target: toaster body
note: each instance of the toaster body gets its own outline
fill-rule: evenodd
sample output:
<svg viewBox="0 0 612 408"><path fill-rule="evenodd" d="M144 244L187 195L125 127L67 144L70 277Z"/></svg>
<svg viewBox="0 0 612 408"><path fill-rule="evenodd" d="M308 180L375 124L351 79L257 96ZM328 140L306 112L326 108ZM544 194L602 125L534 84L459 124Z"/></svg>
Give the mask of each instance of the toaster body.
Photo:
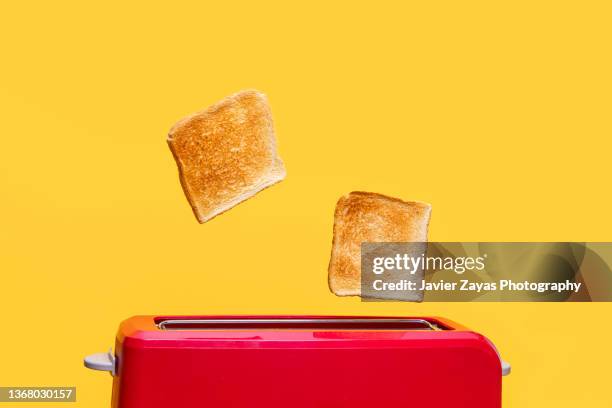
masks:
<svg viewBox="0 0 612 408"><path fill-rule="evenodd" d="M283 316L137 316L124 321L118 331L114 353L102 353L86 357L85 365L91 368L110 371L113 376L112 408L276 407L369 407L391 406L501 408L502 375L509 373L509 366L501 360L493 344L485 337L446 319L425 317Z"/></svg>

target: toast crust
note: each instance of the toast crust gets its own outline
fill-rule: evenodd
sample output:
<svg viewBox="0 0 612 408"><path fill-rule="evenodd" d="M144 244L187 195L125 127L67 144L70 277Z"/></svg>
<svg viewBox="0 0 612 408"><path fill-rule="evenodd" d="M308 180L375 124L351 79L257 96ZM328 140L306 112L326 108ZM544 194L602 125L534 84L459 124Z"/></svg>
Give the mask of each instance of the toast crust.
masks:
<svg viewBox="0 0 612 408"><path fill-rule="evenodd" d="M178 166L180 182L195 216L200 223L206 222L266 188L284 179L286 174L284 165L277 153L272 117L266 96L262 93L254 90L245 90L227 97L208 108L185 117L175 124L169 131L167 142Z"/></svg>
<svg viewBox="0 0 612 408"><path fill-rule="evenodd" d="M423 202L406 201L376 193L362 192L357 191L340 198L336 206L334 218L332 249L328 271L328 284L331 291L338 296L361 296L361 242L427 242L427 232L431 210L431 205Z"/></svg>

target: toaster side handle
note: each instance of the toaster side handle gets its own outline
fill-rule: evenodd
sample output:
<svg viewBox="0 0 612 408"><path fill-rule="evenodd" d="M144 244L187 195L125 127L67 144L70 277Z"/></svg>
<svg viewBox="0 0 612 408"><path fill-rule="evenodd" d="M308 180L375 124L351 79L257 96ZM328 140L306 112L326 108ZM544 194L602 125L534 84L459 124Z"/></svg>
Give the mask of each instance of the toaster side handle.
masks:
<svg viewBox="0 0 612 408"><path fill-rule="evenodd" d="M501 360L502 374L502 376L506 376L510 374L511 370L511 364L503 360Z"/></svg>
<svg viewBox="0 0 612 408"><path fill-rule="evenodd" d="M116 359L112 352L112 349L109 349L109 351L105 353L98 353L90 355L84 358L84 363L85 367L93 370L104 371L109 371L113 377L116 373Z"/></svg>

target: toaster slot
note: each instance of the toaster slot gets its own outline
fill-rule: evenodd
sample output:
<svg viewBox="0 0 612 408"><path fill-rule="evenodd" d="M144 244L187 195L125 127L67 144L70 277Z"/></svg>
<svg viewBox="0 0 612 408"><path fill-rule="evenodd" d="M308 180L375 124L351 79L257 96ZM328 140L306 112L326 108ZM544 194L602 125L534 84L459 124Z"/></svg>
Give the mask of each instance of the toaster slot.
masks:
<svg viewBox="0 0 612 408"><path fill-rule="evenodd" d="M381 330L394 330L398 331L417 330L435 331L448 329L437 322L421 319L379 318L236 318L202 319L196 318L190 319L168 318L166 319L156 319L156 323L159 329L164 330L282 330L314 330L331 331L354 330L358 331Z"/></svg>

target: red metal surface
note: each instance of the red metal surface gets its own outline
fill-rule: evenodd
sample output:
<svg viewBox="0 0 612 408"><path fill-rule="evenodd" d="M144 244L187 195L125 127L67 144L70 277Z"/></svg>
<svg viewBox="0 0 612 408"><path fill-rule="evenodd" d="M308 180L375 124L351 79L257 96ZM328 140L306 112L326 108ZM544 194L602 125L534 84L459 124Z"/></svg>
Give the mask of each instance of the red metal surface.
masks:
<svg viewBox="0 0 612 408"><path fill-rule="evenodd" d="M499 357L485 337L447 320L438 318L426 318L450 329L441 331L405 331L235 330L192 330L166 331L158 329L152 316L130 318L121 324L117 338L116 349L118 372L113 385L113 408L283 407L444 407L501 408L501 367ZM302 318L317 318L317 316L298 316Z"/></svg>

